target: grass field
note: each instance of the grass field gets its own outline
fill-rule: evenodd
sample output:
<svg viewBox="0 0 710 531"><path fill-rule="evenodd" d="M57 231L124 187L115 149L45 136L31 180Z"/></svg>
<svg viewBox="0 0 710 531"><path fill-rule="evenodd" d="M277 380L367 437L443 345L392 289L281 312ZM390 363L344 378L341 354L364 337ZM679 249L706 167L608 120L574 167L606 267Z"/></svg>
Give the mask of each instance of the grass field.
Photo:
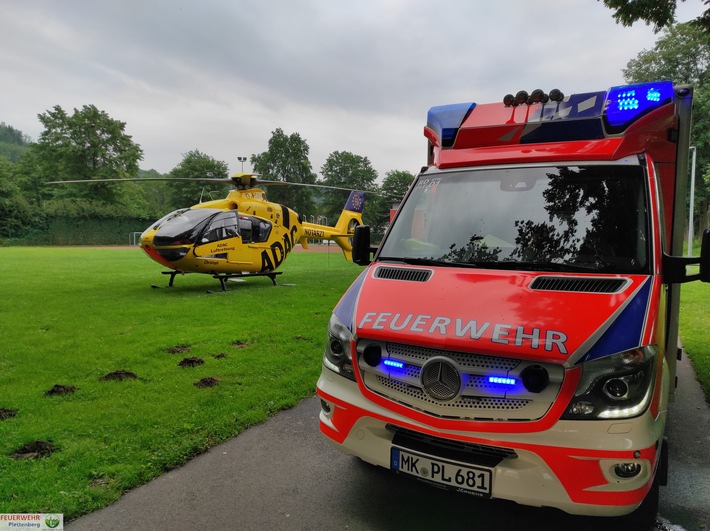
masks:
<svg viewBox="0 0 710 531"><path fill-rule="evenodd" d="M241 283L230 283L228 293L219 292L219 282L206 275L177 276L173 289L150 289L150 284L168 284L160 269L137 249L97 248L0 248L0 411L16 412L16 416L0 421L0 513L46 512L63 513L66 519L100 508L129 490L182 463L200 452L312 394L320 368L325 329L332 309L342 293L362 269L344 260L341 253L291 253L275 288L267 278L254 278ZM683 287L681 334L707 392L710 387L710 341L707 336L710 286L693 283ZM50 459L12 459L26 444L38 441L53 445ZM137 378L105 382L101 378L116 371L133 372ZM53 396L45 394L56 385L76 388L73 393ZM205 378L215 378L217 386L201 388L194 384ZM204 362L194 367L180 367L181 361L196 357Z"/></svg>
<svg viewBox="0 0 710 531"><path fill-rule="evenodd" d="M692 361L696 374L705 394L706 401L710 402L710 283L692 282L682 285L681 292L680 335L684 347Z"/></svg>
<svg viewBox="0 0 710 531"><path fill-rule="evenodd" d="M0 409L17 414L0 422L0 513L55 512L71 518L106 505L121 493L185 462L189 458L313 394L320 366L327 321L338 298L362 269L344 260L339 250L328 253L291 253L275 288L265 276L229 285L229 292L219 292L219 282L206 275L178 276L172 289L151 289L151 284L167 285L167 278L139 249L25 248L0 248ZM11 459L24 446L40 440L56 448L50 459ZM102 376L118 371L133 372L138 378L102 382ZM72 394L46 395L56 385L76 388ZM201 388L194 384L206 377L218 380L217 386ZM200 358L204 363L194 367L180 367L184 358Z"/></svg>

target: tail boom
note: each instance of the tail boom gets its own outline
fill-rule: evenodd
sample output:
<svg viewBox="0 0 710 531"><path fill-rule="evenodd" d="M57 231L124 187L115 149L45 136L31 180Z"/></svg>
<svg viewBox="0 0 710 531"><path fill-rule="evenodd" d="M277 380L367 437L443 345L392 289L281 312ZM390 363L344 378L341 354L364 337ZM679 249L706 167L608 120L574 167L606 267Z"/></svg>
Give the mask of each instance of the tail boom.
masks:
<svg viewBox="0 0 710 531"><path fill-rule="evenodd" d="M364 197L365 193L361 191L352 191L338 220L334 227L306 222L303 223L304 234L300 239L301 246L307 248L307 239L328 240L333 240L342 249L346 260L351 260L352 256L352 250L351 239L353 235L354 227L363 223L362 217L362 213L364 206Z"/></svg>

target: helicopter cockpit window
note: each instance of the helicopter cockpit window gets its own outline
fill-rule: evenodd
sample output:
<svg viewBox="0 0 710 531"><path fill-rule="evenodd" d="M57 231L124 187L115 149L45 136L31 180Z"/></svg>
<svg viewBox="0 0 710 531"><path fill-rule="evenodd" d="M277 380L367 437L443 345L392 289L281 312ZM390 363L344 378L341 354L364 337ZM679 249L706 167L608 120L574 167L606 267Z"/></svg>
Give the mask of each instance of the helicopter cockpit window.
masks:
<svg viewBox="0 0 710 531"><path fill-rule="evenodd" d="M223 212L219 209L199 208L195 208L176 212L162 223L159 227L154 237L153 242L156 246L181 245L194 243L207 222L214 215Z"/></svg>
<svg viewBox="0 0 710 531"><path fill-rule="evenodd" d="M268 241L272 227L271 223L253 216L239 215L239 226L243 243L256 243Z"/></svg>
<svg viewBox="0 0 710 531"><path fill-rule="evenodd" d="M201 238L200 243L207 243L222 240L239 236L239 230L236 211L228 211L217 215L212 218Z"/></svg>
<svg viewBox="0 0 710 531"><path fill-rule="evenodd" d="M169 213L161 218L152 225L151 229L156 229L162 225L163 223L172 218L180 215L189 210L189 208L183 208L185 209L180 209Z"/></svg>

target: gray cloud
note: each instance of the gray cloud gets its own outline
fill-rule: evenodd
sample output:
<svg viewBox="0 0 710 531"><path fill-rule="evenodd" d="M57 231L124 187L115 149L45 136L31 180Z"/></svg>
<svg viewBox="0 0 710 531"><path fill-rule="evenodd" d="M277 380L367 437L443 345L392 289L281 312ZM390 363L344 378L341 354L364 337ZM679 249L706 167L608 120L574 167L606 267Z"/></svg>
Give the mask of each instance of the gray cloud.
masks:
<svg viewBox="0 0 710 531"><path fill-rule="evenodd" d="M362 0L347 3L328 0L201 0L123 0L117 3L76 0L33 2L0 1L0 65L4 82L0 119L36 138L42 129L35 116L58 104L69 110L91 103L127 124L127 130L144 149L143 167L166 172L178 164L185 152L196 148L237 168L236 156L263 152L273 129L299 133L310 144L313 169L318 170L332 150L346 150L369 157L382 177L389 169L417 170L424 161L425 142L421 132L429 106L462 101L492 102L515 90L558 87L567 93L604 89L622 82L621 69L644 48L651 48L658 36L642 24L626 29L614 23L610 11L599 2L451 0L441 5L424 0ZM704 5L680 4L679 17L692 18Z"/></svg>

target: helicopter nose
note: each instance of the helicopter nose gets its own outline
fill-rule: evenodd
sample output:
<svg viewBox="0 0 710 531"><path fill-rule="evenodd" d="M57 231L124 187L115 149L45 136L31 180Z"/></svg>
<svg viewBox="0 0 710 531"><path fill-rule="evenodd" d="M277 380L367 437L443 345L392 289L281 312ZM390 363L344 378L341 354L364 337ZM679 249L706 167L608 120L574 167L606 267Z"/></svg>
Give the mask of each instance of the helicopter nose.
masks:
<svg viewBox="0 0 710 531"><path fill-rule="evenodd" d="M171 269L177 269L174 264L167 260L157 252L157 250L151 245L143 245L142 243L141 247L143 250L151 259L160 264Z"/></svg>
<svg viewBox="0 0 710 531"><path fill-rule="evenodd" d="M143 232L140 239L140 246L142 249L151 259L160 264L171 269L175 269L175 266L169 261L159 254L153 245L153 240L156 233L156 229L150 228Z"/></svg>

